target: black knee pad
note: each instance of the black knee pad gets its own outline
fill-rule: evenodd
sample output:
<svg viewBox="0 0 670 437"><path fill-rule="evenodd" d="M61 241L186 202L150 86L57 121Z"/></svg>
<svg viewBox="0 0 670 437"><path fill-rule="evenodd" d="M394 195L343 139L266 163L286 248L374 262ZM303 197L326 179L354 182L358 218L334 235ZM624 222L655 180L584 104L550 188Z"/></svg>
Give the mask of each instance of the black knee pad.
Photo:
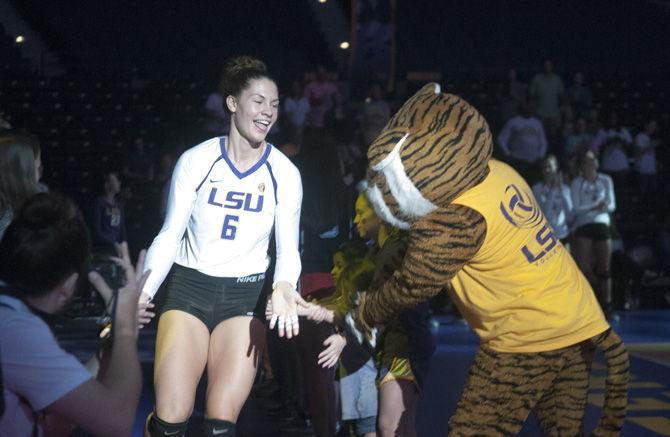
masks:
<svg viewBox="0 0 670 437"><path fill-rule="evenodd" d="M234 437L236 425L230 421L215 419L205 418L203 421L203 436L210 437L210 436L217 437Z"/></svg>
<svg viewBox="0 0 670 437"><path fill-rule="evenodd" d="M152 412L148 421L147 429L151 437L184 437L186 433L188 425L188 421L177 423L169 423L162 420L153 412Z"/></svg>

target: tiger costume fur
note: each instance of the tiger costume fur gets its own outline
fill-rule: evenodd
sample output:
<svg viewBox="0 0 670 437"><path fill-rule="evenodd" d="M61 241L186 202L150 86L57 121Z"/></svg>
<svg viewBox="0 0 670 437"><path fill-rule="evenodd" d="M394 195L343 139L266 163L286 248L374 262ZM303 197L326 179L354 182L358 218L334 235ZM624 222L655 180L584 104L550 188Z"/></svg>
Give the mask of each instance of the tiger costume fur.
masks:
<svg viewBox="0 0 670 437"><path fill-rule="evenodd" d="M588 283L548 225L527 184L512 168L492 158L492 136L484 117L458 96L442 93L438 84L428 84L408 100L389 122L368 150L368 197L382 219L409 232L408 248L400 269L379 288L363 296L353 318L364 329L387 322L401 310L428 299L446 287L464 317L481 338L481 346L455 413L450 420L450 435L508 435L518 433L531 409L537 411L542 428L550 435L580 435L587 397L589 375L594 349L603 349L608 369L603 414L594 435L618 435L623 425L627 403L628 355L620 338L610 329Z"/></svg>

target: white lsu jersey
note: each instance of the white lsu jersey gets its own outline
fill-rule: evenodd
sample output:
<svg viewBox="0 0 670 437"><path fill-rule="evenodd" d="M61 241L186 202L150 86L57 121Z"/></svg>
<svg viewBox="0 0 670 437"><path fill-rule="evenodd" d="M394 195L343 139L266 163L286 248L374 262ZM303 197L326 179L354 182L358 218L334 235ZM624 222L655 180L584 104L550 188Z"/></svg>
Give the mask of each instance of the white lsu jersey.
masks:
<svg viewBox="0 0 670 437"><path fill-rule="evenodd" d="M177 162L172 178L165 223L148 251L145 268L152 270L143 291L153 297L174 263L195 269L207 275L219 277L239 277L265 272L269 264L268 247L273 225L275 229L277 253L274 281L286 281L296 286L301 267L298 246L299 224L302 196L302 186L299 172L286 156L268 143L260 160L248 170L240 173L229 159L226 150L226 136L208 140L186 151Z"/></svg>

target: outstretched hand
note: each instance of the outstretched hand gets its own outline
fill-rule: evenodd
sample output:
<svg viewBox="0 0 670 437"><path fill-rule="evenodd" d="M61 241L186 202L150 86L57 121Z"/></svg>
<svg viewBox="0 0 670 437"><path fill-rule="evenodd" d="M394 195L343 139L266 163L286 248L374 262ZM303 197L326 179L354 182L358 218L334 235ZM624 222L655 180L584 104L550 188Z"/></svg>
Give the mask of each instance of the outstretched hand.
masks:
<svg viewBox="0 0 670 437"><path fill-rule="evenodd" d="M334 312L320 305L308 302L304 304L297 304L297 315L300 317L304 317L316 323L327 322L332 323L334 319ZM272 300L269 299L266 306L265 313L266 320L271 321L273 314L273 309Z"/></svg>
<svg viewBox="0 0 670 437"><path fill-rule="evenodd" d="M150 273L149 271L142 273L146 251L142 250L139 255L137 263L135 267L132 265L127 244L124 242L120 244L115 244L118 256L110 258L123 270L124 285L119 288L117 293L116 312L114 320L115 330L115 334L130 334L137 335L138 304L140 292ZM89 280L99 293L106 299L114 295L114 292L98 272L92 271L88 273Z"/></svg>
<svg viewBox="0 0 670 437"><path fill-rule="evenodd" d="M298 307L307 307L308 303L298 294L288 282L284 281L279 281L274 285L271 297L271 310L269 328L272 329L277 326L279 336L289 338L299 334Z"/></svg>
<svg viewBox="0 0 670 437"><path fill-rule="evenodd" d="M336 365L343 350L347 343L346 338L339 334L333 334L326 339L322 344L327 347L318 355L318 364L325 368L331 368Z"/></svg>

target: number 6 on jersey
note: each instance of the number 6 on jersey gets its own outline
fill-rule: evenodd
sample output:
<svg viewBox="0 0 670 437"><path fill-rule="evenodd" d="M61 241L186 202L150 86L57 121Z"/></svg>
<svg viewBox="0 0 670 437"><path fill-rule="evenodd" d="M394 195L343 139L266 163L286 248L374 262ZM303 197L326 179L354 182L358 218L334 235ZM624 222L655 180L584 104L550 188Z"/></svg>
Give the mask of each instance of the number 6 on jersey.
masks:
<svg viewBox="0 0 670 437"><path fill-rule="evenodd" d="M226 215L224 219L223 224L221 236L222 239L233 240L235 239L237 227L233 223L239 223L239 217L235 215Z"/></svg>

